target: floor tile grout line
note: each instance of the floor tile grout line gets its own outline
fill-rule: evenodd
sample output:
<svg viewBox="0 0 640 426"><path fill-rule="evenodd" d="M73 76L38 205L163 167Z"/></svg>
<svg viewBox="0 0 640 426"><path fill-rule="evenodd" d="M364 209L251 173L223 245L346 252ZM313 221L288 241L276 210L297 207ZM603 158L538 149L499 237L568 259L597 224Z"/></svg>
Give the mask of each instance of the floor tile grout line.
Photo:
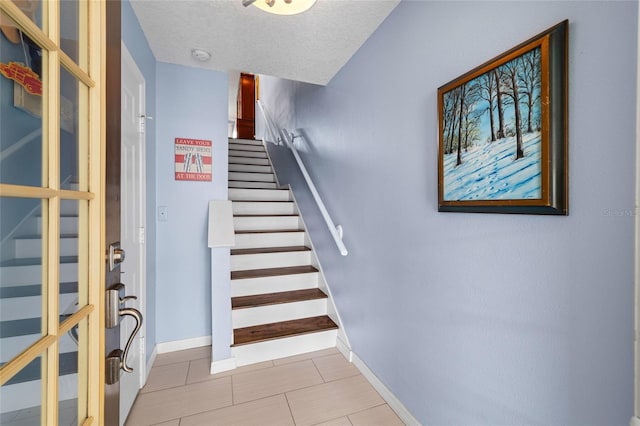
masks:
<svg viewBox="0 0 640 426"><path fill-rule="evenodd" d="M383 400L384 402L378 405L377 405L367 408L351 413L347 414L346 416L349 420L351 424L351 420L349 418L349 416L361 413L365 411L372 410L372 409L380 407L386 405L388 406L388 403L387 402ZM394 415L395 415L401 420L395 411L389 406Z"/></svg>
<svg viewBox="0 0 640 426"><path fill-rule="evenodd" d="M183 387L191 386L201 384L207 382L224 379L231 376L225 376L214 379L206 380L204 380L192 383L185 384L181 384L164 388L150 391L142 392L142 388L139 392L139 395L149 395L158 392L165 391L178 388Z"/></svg>
<svg viewBox="0 0 640 426"><path fill-rule="evenodd" d="M324 383L327 383L327 381L322 373L318 367L318 366L316 363L314 358L311 359L311 360L316 370L322 379Z"/></svg>
<svg viewBox="0 0 640 426"><path fill-rule="evenodd" d="M192 358L187 359L183 359L178 361L170 362L162 364L157 364L158 361L155 361L153 366L152 369L156 368L157 367L163 367L167 366L184 362L189 362L191 361L203 359L209 357L209 355L205 356L203 356L191 359Z"/></svg>
<svg viewBox="0 0 640 426"><path fill-rule="evenodd" d="M288 397L287 392L284 392L283 394L287 403L287 407L288 406L292 421L293 421L294 425L296 425L296 421L294 416L292 410Z"/></svg>
<svg viewBox="0 0 640 426"><path fill-rule="evenodd" d="M184 386L188 385L189 384L188 381L189 375L191 368L192 365L190 364L195 360L189 360L187 368L187 371L184 380Z"/></svg>
<svg viewBox="0 0 640 426"><path fill-rule="evenodd" d="M233 406L237 405L235 404L234 389L234 375L232 374L228 377L230 377L231 389L231 405Z"/></svg>
<svg viewBox="0 0 640 426"><path fill-rule="evenodd" d="M346 377L327 382L323 382L315 384L289 390L283 392L286 393L294 392L311 388L318 386L324 385L337 382L341 380L345 380L352 379L358 375ZM250 400L244 401L237 405L258 400L273 396L278 394L263 396L254 400ZM378 391L374 389L376 394L380 395ZM322 379L322 376L319 377ZM360 375L362 374L357 374Z"/></svg>
<svg viewBox="0 0 640 426"><path fill-rule="evenodd" d="M324 382L322 375L318 373L322 381L321 383L318 383L289 390L285 391L285 393L288 392L299 391L297 390L307 389L312 387L326 384L328 382ZM262 399L266 397L272 396L274 395L268 395L255 399L257 400ZM307 359L296 363L299 363L307 361L312 361L312 359ZM249 402L255 400L249 400L248 401L244 401L241 403ZM266 369L261 369L263 370L255 370L257 371L261 371ZM290 365L295 363L291 363L292 364L284 364L286 365ZM314 366L315 368L315 363ZM271 368L273 367L268 367ZM317 372L317 367L316 370ZM351 376L354 377L356 376ZM276 395L278 394L273 394Z"/></svg>
<svg viewBox="0 0 640 426"><path fill-rule="evenodd" d="M181 421L185 418L203 414L216 411L238 406L249 403L254 403L254 402L266 399L271 398L278 395L282 395L287 396L283 393L278 393L280 394L271 395L254 400L241 403L222 406L217 408L190 414L177 418ZM176 420L174 419L170 419L162 421L161 423L168 422L166 421Z"/></svg>

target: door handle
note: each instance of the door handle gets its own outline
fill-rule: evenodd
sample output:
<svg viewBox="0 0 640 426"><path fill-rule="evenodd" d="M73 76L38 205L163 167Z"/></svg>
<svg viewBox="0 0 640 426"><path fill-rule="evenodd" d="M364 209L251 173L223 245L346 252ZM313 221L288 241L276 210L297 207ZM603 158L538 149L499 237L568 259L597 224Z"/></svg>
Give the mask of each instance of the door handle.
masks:
<svg viewBox="0 0 640 426"><path fill-rule="evenodd" d="M129 316L133 317L136 321L136 326L131 334L128 339L121 358L121 363L120 367L126 372L133 372L133 368L129 367L126 363L128 353L135 337L142 325L143 319L142 314L137 309L133 308L123 308L125 309L120 309L119 314L121 316Z"/></svg>
<svg viewBox="0 0 640 426"><path fill-rule="evenodd" d="M133 372L133 368L129 367L126 363L127 357L135 336L139 330L142 324L142 315L137 309L131 308L126 308L119 310L119 316L132 316L136 321L136 326L129 338L125 347L124 351L121 349L116 349L110 352L106 359L105 366L105 380L106 384L111 385L117 383L120 378L120 370L127 372Z"/></svg>
<svg viewBox="0 0 640 426"><path fill-rule="evenodd" d="M120 318L124 316L132 316L136 322L136 325L128 339L124 349L116 349L110 352L107 357L105 366L106 372L106 384L114 384L119 380L120 374L120 370L127 372L133 372L133 369L127 365L127 357L135 337L141 328L143 320L143 316L137 309L124 307L124 304L129 300L136 300L137 296L130 296L120 297L121 291L124 292L124 284L120 283L114 285L106 291L105 324L106 328L112 328L117 327L120 323Z"/></svg>

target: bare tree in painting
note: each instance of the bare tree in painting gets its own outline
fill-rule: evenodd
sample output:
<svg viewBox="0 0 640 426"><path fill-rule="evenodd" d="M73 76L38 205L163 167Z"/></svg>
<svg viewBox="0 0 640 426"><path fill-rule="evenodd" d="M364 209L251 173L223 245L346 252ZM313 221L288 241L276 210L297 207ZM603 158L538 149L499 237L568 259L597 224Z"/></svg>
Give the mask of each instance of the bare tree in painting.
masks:
<svg viewBox="0 0 640 426"><path fill-rule="evenodd" d="M445 94L443 98L443 119L445 126L443 130L444 146L444 153L449 154L453 152L455 134L457 127L457 117L458 105L460 97L460 91L458 87Z"/></svg>
<svg viewBox="0 0 640 426"><path fill-rule="evenodd" d="M493 71L489 71L478 78L479 96L489 104L487 110L490 120L490 124L491 142L496 141L495 123L494 114L495 104L498 91L498 86L496 80L496 75Z"/></svg>
<svg viewBox="0 0 640 426"><path fill-rule="evenodd" d="M467 87L466 83L460 86L460 90L459 115L458 126L457 139L457 151L456 166L462 165L461 149L462 143L462 121L463 119L465 99Z"/></svg>
<svg viewBox="0 0 640 426"><path fill-rule="evenodd" d="M463 123L464 141L463 146L466 152L474 143L478 139L480 116L485 112L478 109L478 103L481 99L481 87L479 79L477 78L466 83L466 93L464 99L464 116Z"/></svg>
<svg viewBox="0 0 640 426"><path fill-rule="evenodd" d="M518 57L500 67L503 72L501 83L504 90L504 94L512 100L515 114L516 150L516 160L525 156L522 146L522 124L520 104L520 88L518 84L519 76L521 69L522 57Z"/></svg>
<svg viewBox="0 0 640 426"><path fill-rule="evenodd" d="M527 133L533 132L533 113L536 102L540 99L541 71L541 51L539 47L525 54L521 58L521 71L518 76L518 81L521 88L521 92L526 102L528 110L527 117Z"/></svg>
<svg viewBox="0 0 640 426"><path fill-rule="evenodd" d="M502 72L501 68L497 68L492 71L494 75L494 81L496 88L496 103L498 114L498 130L496 135L497 139L501 139L505 137L504 116L504 105L500 83L502 79Z"/></svg>

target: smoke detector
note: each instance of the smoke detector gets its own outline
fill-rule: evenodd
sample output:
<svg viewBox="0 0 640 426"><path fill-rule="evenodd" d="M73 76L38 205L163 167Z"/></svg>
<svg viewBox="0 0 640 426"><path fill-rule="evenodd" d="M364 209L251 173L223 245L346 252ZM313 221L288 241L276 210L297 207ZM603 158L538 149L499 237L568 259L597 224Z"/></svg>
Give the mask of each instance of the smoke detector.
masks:
<svg viewBox="0 0 640 426"><path fill-rule="evenodd" d="M203 49L196 48L191 50L191 54L193 58L200 62L206 62L211 59L211 54L207 51Z"/></svg>

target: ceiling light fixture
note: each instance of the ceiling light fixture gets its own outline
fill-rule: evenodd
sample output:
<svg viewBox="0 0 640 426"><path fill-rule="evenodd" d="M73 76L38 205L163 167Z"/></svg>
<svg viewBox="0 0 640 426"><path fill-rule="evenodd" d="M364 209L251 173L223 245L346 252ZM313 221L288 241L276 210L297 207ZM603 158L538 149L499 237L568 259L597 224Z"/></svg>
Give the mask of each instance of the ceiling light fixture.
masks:
<svg viewBox="0 0 640 426"><path fill-rule="evenodd" d="M242 0L243 6L247 7L253 4L253 5L262 10L271 13L281 15L295 15L304 12L312 7L316 2L316 0Z"/></svg>
<svg viewBox="0 0 640 426"><path fill-rule="evenodd" d="M191 50L191 54L193 58L200 62L206 62L211 58L211 54L208 51L201 49L196 48Z"/></svg>

